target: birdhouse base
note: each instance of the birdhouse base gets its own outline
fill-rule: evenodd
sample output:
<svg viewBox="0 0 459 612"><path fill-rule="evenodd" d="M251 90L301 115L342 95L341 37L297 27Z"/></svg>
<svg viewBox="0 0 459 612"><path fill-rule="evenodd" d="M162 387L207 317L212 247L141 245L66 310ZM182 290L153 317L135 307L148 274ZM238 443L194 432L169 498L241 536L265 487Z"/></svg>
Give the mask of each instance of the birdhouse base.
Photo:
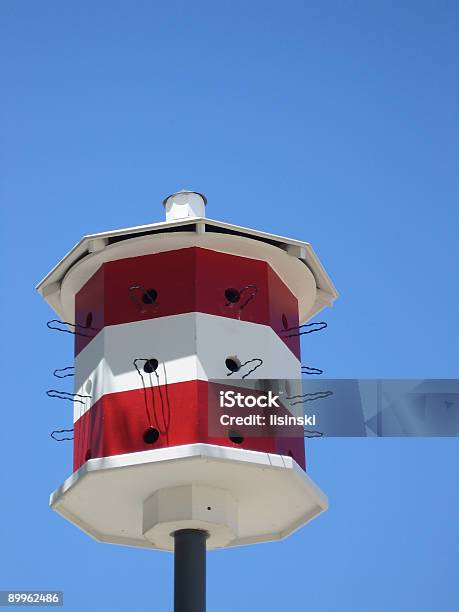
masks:
<svg viewBox="0 0 459 612"><path fill-rule="evenodd" d="M291 457L242 449L203 444L192 444L93 459L89 460L71 476L50 496L50 507L98 541L161 550L174 550L174 540L171 533L185 524L208 531L210 535L206 545L208 549L221 548L283 539L327 509L328 499Z"/></svg>

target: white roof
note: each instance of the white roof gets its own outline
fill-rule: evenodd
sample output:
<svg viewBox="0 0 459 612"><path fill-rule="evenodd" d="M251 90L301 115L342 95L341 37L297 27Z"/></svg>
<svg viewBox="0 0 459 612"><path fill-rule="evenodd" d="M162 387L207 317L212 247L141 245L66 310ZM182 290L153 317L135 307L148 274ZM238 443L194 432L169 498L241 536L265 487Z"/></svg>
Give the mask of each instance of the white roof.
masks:
<svg viewBox="0 0 459 612"><path fill-rule="evenodd" d="M277 247L294 255L304 262L315 278L317 287L326 298L330 305L338 295L337 291L313 249L309 243L227 223L206 218L198 217L150 224L108 231L84 236L54 267L38 284L36 289L42 296L46 287L55 283L60 283L72 266L85 257L89 252L90 243L97 240L105 240L110 244L131 238L168 232L189 231L195 226L196 231L230 234L259 240Z"/></svg>

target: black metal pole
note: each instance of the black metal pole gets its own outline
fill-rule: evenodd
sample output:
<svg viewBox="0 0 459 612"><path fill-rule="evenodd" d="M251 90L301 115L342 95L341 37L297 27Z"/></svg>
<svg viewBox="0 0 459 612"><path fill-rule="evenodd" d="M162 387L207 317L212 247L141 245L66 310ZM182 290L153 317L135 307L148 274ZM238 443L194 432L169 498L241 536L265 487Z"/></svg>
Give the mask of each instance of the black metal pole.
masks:
<svg viewBox="0 0 459 612"><path fill-rule="evenodd" d="M206 608L206 540L208 536L207 531L192 529L184 529L174 532L174 596L174 612L205 612Z"/></svg>

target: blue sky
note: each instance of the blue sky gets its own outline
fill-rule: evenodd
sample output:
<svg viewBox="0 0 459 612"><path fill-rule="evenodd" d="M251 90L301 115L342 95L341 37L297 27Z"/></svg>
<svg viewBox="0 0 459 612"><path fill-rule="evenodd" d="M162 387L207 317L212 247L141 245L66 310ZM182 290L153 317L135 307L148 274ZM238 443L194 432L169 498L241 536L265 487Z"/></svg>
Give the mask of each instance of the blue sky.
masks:
<svg viewBox="0 0 459 612"><path fill-rule="evenodd" d="M208 195L208 216L312 242L341 294L333 309L323 314L330 328L303 341L304 360L334 377L457 377L458 327L457 100L457 9L455 1L247 2L75 2L4 0L0 7L0 165L4 400L0 438L2 454L1 588L64 589L67 610L169 609L172 596L172 556L95 543L47 508L47 495L71 473L71 446L50 441L48 431L71 423L70 407L46 398L43 392L53 385L52 370L72 362L71 340L46 330L45 323L53 315L33 287L83 234L162 220L162 197L180 188L196 189ZM209 610L310 610L314 612L448 612L458 609L457 442L452 439L327 439L307 442L310 473L330 497L330 511L285 542L211 553L208 560Z"/></svg>

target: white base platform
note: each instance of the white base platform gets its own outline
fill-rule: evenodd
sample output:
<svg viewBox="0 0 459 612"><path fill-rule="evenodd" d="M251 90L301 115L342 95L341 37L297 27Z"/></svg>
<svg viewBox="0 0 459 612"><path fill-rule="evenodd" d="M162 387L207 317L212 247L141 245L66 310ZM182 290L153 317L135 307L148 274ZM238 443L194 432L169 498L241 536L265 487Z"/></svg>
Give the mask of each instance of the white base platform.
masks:
<svg viewBox="0 0 459 612"><path fill-rule="evenodd" d="M237 504L237 532L231 540L224 543L218 536L217 530L214 537L211 529L207 549L220 548L283 539L327 509L328 499L291 457L206 444L193 444L89 460L50 496L50 507L98 541L154 549L173 550L173 538L169 535L156 542L149 541L143 534L143 505L156 491L189 485L219 488L229 492Z"/></svg>

